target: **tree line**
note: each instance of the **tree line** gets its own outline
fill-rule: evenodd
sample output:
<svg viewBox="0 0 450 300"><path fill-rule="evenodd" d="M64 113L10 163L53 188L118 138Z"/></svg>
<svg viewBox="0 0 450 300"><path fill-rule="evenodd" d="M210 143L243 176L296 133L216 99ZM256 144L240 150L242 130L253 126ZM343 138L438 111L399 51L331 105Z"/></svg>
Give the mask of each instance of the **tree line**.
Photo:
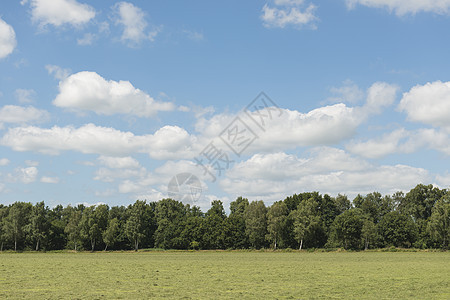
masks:
<svg viewBox="0 0 450 300"><path fill-rule="evenodd" d="M315 192L309 192L292 195L267 207L263 201L253 201L240 197L230 203L228 216L220 200L212 201L210 209L204 214L199 207L186 205L171 198L149 203L139 200L128 206L109 206L105 204L94 206L79 205L75 207L59 205L51 209L43 202L35 203L17 202L8 206L0 205L0 250L58 250L62 249L85 250L120 250L146 248L181 249L213 249L308 248L341 248L358 250L384 247L447 248L450 240L450 191L427 185L419 184L407 193L400 192L384 196L377 192L358 196L351 201L344 194L333 197Z"/></svg>

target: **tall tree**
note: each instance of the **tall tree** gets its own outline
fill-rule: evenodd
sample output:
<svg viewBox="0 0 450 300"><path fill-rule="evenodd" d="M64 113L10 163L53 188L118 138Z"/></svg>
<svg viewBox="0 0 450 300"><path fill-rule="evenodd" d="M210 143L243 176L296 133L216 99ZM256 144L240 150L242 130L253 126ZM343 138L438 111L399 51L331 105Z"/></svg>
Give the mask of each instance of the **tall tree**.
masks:
<svg viewBox="0 0 450 300"><path fill-rule="evenodd" d="M381 237L382 237L385 246L406 247L408 248L412 246L415 241L417 237L417 228L411 217L400 213L398 211L394 211L387 214L382 218L378 225L378 229Z"/></svg>
<svg viewBox="0 0 450 300"><path fill-rule="evenodd" d="M71 208L70 216L69 216L67 224L65 228L65 233L67 234L68 244L74 245L73 246L73 247L76 252L79 248L82 239L80 222L82 218L83 210L81 209L75 208L77 209Z"/></svg>
<svg viewBox="0 0 450 300"><path fill-rule="evenodd" d="M249 204L248 199L239 196L236 200L230 203L230 213L226 221L226 239L225 243L227 248L241 249L246 248L249 246L248 238L245 232L245 211Z"/></svg>
<svg viewBox="0 0 450 300"><path fill-rule="evenodd" d="M432 210L432 214L428 226L428 230L431 236L438 241L443 249L447 249L450 239L450 192L447 192L447 194L437 201L434 206Z"/></svg>
<svg viewBox="0 0 450 300"><path fill-rule="evenodd" d="M49 221L48 214L48 209L45 205L43 201L35 204L32 209L31 213L30 220L27 226L27 230L29 233L31 239L35 244L35 250L38 251L42 240L46 239L48 232Z"/></svg>
<svg viewBox="0 0 450 300"><path fill-rule="evenodd" d="M129 206L129 217L126 223L125 227L125 231L128 238L133 245L135 251L138 251L140 242L145 236L145 218L146 202L144 201L137 200L133 205Z"/></svg>
<svg viewBox="0 0 450 300"><path fill-rule="evenodd" d="M338 216L336 218L333 223L330 238L329 244L335 246L339 247L343 247L346 249L361 249L361 235L365 216L361 209L355 208L346 211Z"/></svg>
<svg viewBox="0 0 450 300"><path fill-rule="evenodd" d="M104 250L106 251L108 247L114 245L119 236L119 221L117 218L113 218L108 221L108 224L106 229L103 233L102 235L105 246Z"/></svg>
<svg viewBox="0 0 450 300"><path fill-rule="evenodd" d="M361 237L364 243L364 248L366 251L369 247L369 244L374 242L376 238L376 227L374 223L371 218L367 217L365 218L364 219L363 224L361 232Z"/></svg>
<svg viewBox="0 0 450 300"><path fill-rule="evenodd" d="M253 201L249 204L245 210L245 216L246 234L248 235L251 245L255 248L260 248L264 246L265 242L265 238L267 230L267 221L266 217L267 209L263 201L259 200L260 201Z"/></svg>
<svg viewBox="0 0 450 300"><path fill-rule="evenodd" d="M299 249L302 249L305 238L312 235L321 224L321 219L320 214L318 211L318 203L312 198L307 200L300 203L297 209L291 213L291 217L293 218L294 222L294 233L297 240L299 244Z"/></svg>
<svg viewBox="0 0 450 300"><path fill-rule="evenodd" d="M274 249L276 249L278 244L280 238L286 222L288 210L286 205L283 201L278 201L273 204L267 211L267 232L268 230L267 239L274 244Z"/></svg>
<svg viewBox="0 0 450 300"><path fill-rule="evenodd" d="M29 203L20 202L16 202L10 207L8 216L5 219L5 233L8 238L14 243L14 251L17 251L18 242L19 243L23 241L25 236L25 226L28 222L28 217L31 210L32 205Z"/></svg>

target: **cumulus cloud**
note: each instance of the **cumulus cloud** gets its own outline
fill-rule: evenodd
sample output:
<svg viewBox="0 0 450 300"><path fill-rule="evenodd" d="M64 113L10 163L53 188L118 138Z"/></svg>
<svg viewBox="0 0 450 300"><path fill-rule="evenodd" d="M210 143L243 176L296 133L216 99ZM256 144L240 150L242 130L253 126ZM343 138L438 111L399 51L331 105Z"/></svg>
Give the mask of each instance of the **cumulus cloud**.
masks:
<svg viewBox="0 0 450 300"><path fill-rule="evenodd" d="M11 105L7 105L0 108L0 124L9 123L21 124L34 123L39 123L46 122L50 117L49 113L45 110L41 110L31 106L26 107Z"/></svg>
<svg viewBox="0 0 450 300"><path fill-rule="evenodd" d="M143 41L147 40L154 41L155 37L159 33L160 29L159 27L155 27L151 30L147 32L148 23L146 20L146 15L144 11L131 3L125 2L119 2L114 5L113 9L115 16L115 24L123 27L123 33L122 31L121 41L129 46L133 47L140 45Z"/></svg>
<svg viewBox="0 0 450 300"><path fill-rule="evenodd" d="M18 102L22 104L31 103L33 102L33 97L35 96L36 92L32 89L16 89L14 93L15 96Z"/></svg>
<svg viewBox="0 0 450 300"><path fill-rule="evenodd" d="M42 153L55 155L63 151L75 151L88 154L100 154L106 156L127 156L133 153L148 153L152 158L159 159L174 159L193 156L192 148L195 138L189 135L185 130L175 126L164 126L153 134L143 135L135 135L130 132L126 132L107 127L103 127L92 124L87 124L78 128L70 126L63 127L55 126L48 129L32 126L24 127L10 128L1 140L1 144L10 147L16 151L33 151Z"/></svg>
<svg viewBox="0 0 450 300"><path fill-rule="evenodd" d="M339 87L334 87L330 88L330 92L336 95L327 99L330 102L335 102L339 103L342 102L352 103L356 103L363 99L365 94L363 90L359 88L357 84L350 80L346 80L343 82L343 86Z"/></svg>
<svg viewBox="0 0 450 300"><path fill-rule="evenodd" d="M9 181L13 182L17 182L18 181L27 184L34 182L35 182L38 174L38 169L35 167L31 167L23 168L19 167L14 170L14 173L9 173L8 176Z"/></svg>
<svg viewBox="0 0 450 300"><path fill-rule="evenodd" d="M59 183L60 179L57 177L53 177L43 176L42 178L41 176L40 182L45 183L55 184Z"/></svg>
<svg viewBox="0 0 450 300"><path fill-rule="evenodd" d="M418 182L427 182L429 175L426 170L404 165L387 165L377 166L355 157L339 149L324 147L312 149L310 156L302 157L284 153L258 154L245 161L235 165L220 182L221 187L231 195L237 196L236 191L254 199L261 199L269 201L281 200L288 195L304 191L318 191L335 195L339 193L345 193L350 196L354 196L360 193L365 194L376 190L385 193L392 193L399 190L408 190Z"/></svg>
<svg viewBox="0 0 450 300"><path fill-rule="evenodd" d="M45 67L49 74L54 76L54 78L58 80L63 80L70 76L71 70L69 69L65 69L60 67L56 65L46 65Z"/></svg>
<svg viewBox="0 0 450 300"><path fill-rule="evenodd" d="M77 40L77 44L83 46L90 45L94 42L93 41L97 39L97 35L96 35L92 33L85 33L82 38L78 39Z"/></svg>
<svg viewBox="0 0 450 300"><path fill-rule="evenodd" d="M412 153L420 149L429 149L439 151L446 155L450 155L450 138L447 133L433 129L421 129L409 131L403 128L400 128L392 132L386 133L379 137L365 141L352 141L345 147L348 151L366 158L379 158L396 153Z"/></svg>
<svg viewBox="0 0 450 300"><path fill-rule="evenodd" d="M109 168L119 169L132 168L139 168L140 166L139 162L135 159L129 156L123 157L115 157L105 156L101 155L103 156L98 157L98 161L103 165L107 166Z"/></svg>
<svg viewBox="0 0 450 300"><path fill-rule="evenodd" d="M59 82L59 93L54 100L53 104L59 107L70 109L77 111L91 111L102 115L127 114L142 117L149 117L154 115L159 111L170 111L175 109L174 104L169 102L158 102L141 90L136 88L128 81L119 81L107 80L94 72L83 71L71 75Z"/></svg>
<svg viewBox="0 0 450 300"><path fill-rule="evenodd" d="M431 83L427 83L424 85L417 85L411 88L409 92L404 93L399 105L400 111L406 112L409 120L416 122L420 122L429 125L446 128L450 131L450 82L435 81Z"/></svg>
<svg viewBox="0 0 450 300"><path fill-rule="evenodd" d="M0 17L0 59L2 59L6 57L11 54L14 50L17 44L15 32L12 26L8 24L3 20Z"/></svg>
<svg viewBox="0 0 450 300"><path fill-rule="evenodd" d="M6 158L1 158L0 161L0 166L5 166L9 164L10 162L10 160Z"/></svg>
<svg viewBox="0 0 450 300"><path fill-rule="evenodd" d="M257 137L244 153L253 153L261 151L282 151L302 146L317 146L337 144L354 136L357 128L371 116L380 113L382 109L394 102L398 87L386 83L376 82L368 89L366 103L361 106L350 107L342 103L320 107L305 113L294 110L280 109L281 116L273 115L271 119L267 117L265 131L261 131L254 123L247 114L238 114L242 121L250 127ZM216 114L211 119L200 118L196 124L196 129L203 137L212 138L219 136L224 129L234 121L235 115L227 114ZM268 115L264 110L260 113Z"/></svg>
<svg viewBox="0 0 450 300"><path fill-rule="evenodd" d="M357 4L375 8L385 8L399 16L403 16L407 14L415 15L416 13L423 12L429 12L439 14L448 14L450 10L450 0L346 0L347 5L349 9L353 9Z"/></svg>
<svg viewBox="0 0 450 300"><path fill-rule="evenodd" d="M31 14L33 22L38 23L41 28L43 28L48 25L52 25L56 27L67 25L71 25L75 27L79 27L87 23L95 17L96 13L94 8L87 4L80 3L75 0L30 0Z"/></svg>
<svg viewBox="0 0 450 300"><path fill-rule="evenodd" d="M315 15L316 5L310 4L303 8L304 4L304 1L296 0L275 0L273 5L265 4L262 10L263 12L261 18L265 27L285 28L287 26L293 26L297 28L300 28L306 25L310 25L313 29L316 27L312 24L318 19Z"/></svg>

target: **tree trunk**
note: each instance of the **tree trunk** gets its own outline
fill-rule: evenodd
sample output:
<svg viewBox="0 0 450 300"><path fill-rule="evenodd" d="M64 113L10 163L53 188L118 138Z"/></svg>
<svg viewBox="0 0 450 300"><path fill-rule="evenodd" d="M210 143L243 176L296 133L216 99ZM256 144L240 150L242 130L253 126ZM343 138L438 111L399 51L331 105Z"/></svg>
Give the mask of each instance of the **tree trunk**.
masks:
<svg viewBox="0 0 450 300"><path fill-rule="evenodd" d="M35 250L38 251L39 249L39 238L37 241Z"/></svg>
<svg viewBox="0 0 450 300"><path fill-rule="evenodd" d="M17 251L17 240L15 237L14 247L14 251Z"/></svg>
<svg viewBox="0 0 450 300"><path fill-rule="evenodd" d="M368 250L369 241L366 237L365 244L365 250Z"/></svg>
<svg viewBox="0 0 450 300"><path fill-rule="evenodd" d="M94 252L95 246L95 240L91 240L91 245L92 247L91 252Z"/></svg>
<svg viewBox="0 0 450 300"><path fill-rule="evenodd" d="M108 246L106 243L104 251L106 251Z"/></svg>
<svg viewBox="0 0 450 300"><path fill-rule="evenodd" d="M137 239L135 241L135 250L137 253L138 249L138 243L139 243Z"/></svg>
<svg viewBox="0 0 450 300"><path fill-rule="evenodd" d="M77 251L77 245L75 241L74 246L74 250Z"/></svg>
<svg viewBox="0 0 450 300"><path fill-rule="evenodd" d="M299 250L302 250L303 239L301 239L300 243Z"/></svg>

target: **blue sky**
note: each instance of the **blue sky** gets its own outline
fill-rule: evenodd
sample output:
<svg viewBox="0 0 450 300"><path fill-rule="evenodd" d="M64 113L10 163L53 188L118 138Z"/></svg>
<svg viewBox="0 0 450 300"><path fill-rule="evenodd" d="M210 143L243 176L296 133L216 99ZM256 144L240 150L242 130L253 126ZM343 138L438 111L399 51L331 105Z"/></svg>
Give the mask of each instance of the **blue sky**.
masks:
<svg viewBox="0 0 450 300"><path fill-rule="evenodd" d="M157 200L168 196L167 184L178 173L192 173L200 179L203 193L196 203L206 210L211 200L221 199L226 205L240 195L269 204L292 194L307 191L347 195L352 198L358 193L407 191L419 183L431 183L445 189L449 186L450 124L450 0L346 0L330 1L310 0L236 1L129 1L34 0L22 1L5 0L0 8L0 198L7 204L17 201L46 201L47 205L87 203L128 204L138 199ZM243 124L257 137L238 156L220 138ZM248 116L243 109L263 91L273 102L258 108L266 113L272 108L273 114L262 129L250 118L259 112L253 109ZM211 144L219 151L223 170L217 170L217 160L202 168L195 159L205 158ZM242 123L234 123L237 116Z"/></svg>

